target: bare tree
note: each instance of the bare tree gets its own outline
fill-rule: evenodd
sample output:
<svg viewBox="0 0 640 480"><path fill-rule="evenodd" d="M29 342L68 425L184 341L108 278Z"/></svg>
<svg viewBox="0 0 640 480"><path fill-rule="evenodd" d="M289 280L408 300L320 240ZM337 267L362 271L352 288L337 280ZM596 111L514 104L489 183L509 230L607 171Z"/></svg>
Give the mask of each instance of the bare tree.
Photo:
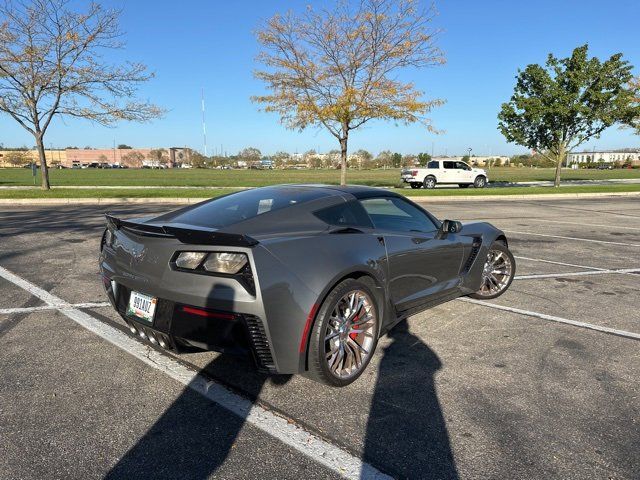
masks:
<svg viewBox="0 0 640 480"><path fill-rule="evenodd" d="M26 164L30 161L30 156L28 152L21 150L13 150L5 153L5 160L9 163L15 167L22 166Z"/></svg>
<svg viewBox="0 0 640 480"><path fill-rule="evenodd" d="M349 133L372 119L390 120L407 124L419 122L431 129L429 120L424 117L434 106L442 104L440 100L421 100L422 94L412 83L398 80L398 71L408 67L423 67L445 63L443 56L434 43L436 32L431 26L435 12L432 7L423 8L418 0L362 0L351 3L347 0L337 0L335 5L319 11L309 8L299 16L291 12L271 18L258 33L258 40L263 47L258 59L267 69L255 73L256 77L264 81L270 93L252 98L263 105L267 112L276 112L288 128L301 130L309 126L325 127L339 141L341 152L341 184L346 182L347 153Z"/></svg>
<svg viewBox="0 0 640 480"><path fill-rule="evenodd" d="M138 151L134 150L129 152L121 157L121 161L122 161L124 165L129 166L136 168L141 168L143 165L144 155Z"/></svg>
<svg viewBox="0 0 640 480"><path fill-rule="evenodd" d="M71 11L69 0L0 0L0 112L5 112L34 136L42 172L42 188L49 189L49 180L43 139L54 116L86 118L99 124L109 126L120 120L145 121L162 115L162 110L153 104L135 99L137 86L153 77L141 63L109 64L100 56L103 51L122 47L122 34L118 26L120 11L103 9L99 4L91 3L86 12Z"/></svg>
<svg viewBox="0 0 640 480"><path fill-rule="evenodd" d="M167 150L163 148L158 149L153 149L149 152L148 157L153 163L152 167L156 167L163 168L168 163L169 159Z"/></svg>

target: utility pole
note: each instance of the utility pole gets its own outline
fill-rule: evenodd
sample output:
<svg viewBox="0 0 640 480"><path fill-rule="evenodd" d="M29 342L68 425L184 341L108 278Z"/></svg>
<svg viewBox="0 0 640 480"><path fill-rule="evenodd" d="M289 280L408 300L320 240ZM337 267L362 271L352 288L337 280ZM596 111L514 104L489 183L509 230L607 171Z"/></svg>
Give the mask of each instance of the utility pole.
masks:
<svg viewBox="0 0 640 480"><path fill-rule="evenodd" d="M205 116L205 107L204 90L202 87L201 93L201 97L202 117L203 137L204 145L204 157L208 156L207 149L206 129Z"/></svg>

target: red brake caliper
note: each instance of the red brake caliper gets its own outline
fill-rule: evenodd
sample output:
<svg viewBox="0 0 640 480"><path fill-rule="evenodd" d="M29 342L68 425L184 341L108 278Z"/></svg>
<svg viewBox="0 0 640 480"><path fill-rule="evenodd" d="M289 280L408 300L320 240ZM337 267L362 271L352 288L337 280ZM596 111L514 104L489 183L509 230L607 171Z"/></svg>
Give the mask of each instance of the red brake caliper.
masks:
<svg viewBox="0 0 640 480"><path fill-rule="evenodd" d="M351 332L350 334L349 332L349 337L353 340L355 340L357 336L357 333L353 332ZM352 323L357 323L359 317L356 315Z"/></svg>

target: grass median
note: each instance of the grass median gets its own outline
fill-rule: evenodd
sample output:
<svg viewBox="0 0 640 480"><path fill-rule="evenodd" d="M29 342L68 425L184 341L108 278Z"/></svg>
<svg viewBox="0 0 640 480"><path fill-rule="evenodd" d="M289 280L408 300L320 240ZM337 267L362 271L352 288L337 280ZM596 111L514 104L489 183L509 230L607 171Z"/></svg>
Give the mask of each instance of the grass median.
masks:
<svg viewBox="0 0 640 480"><path fill-rule="evenodd" d="M252 170L240 169L230 170L184 169L156 170L148 169L55 169L50 171L51 184L59 187L70 186L134 186L229 187L252 187L285 183L313 183L338 184L340 180L340 171L335 169L274 170ZM524 168L494 167L487 170L490 181L499 182L551 181L554 177L554 168ZM376 170L362 170L350 169L346 177L350 183L363 185L385 187L400 187L400 169ZM564 169L562 173L562 181L577 180L599 180L640 178L640 169L588 170L578 170ZM30 169L16 168L0 169L0 186L32 186L34 182ZM35 183L41 182L39 172Z"/></svg>
<svg viewBox="0 0 640 480"><path fill-rule="evenodd" d="M72 189L59 188L48 191L43 191L39 189L0 189L0 199L45 199L88 198L177 198L211 198L231 193L239 190L231 189L189 188L160 188L130 189L102 188ZM499 195L503 196L518 195L597 193L640 192L640 184L624 184L620 185L591 185L569 186L558 189L551 187L502 187L478 189L470 188L465 189L453 188L438 188L431 190L394 189L392 190L409 197L476 196Z"/></svg>

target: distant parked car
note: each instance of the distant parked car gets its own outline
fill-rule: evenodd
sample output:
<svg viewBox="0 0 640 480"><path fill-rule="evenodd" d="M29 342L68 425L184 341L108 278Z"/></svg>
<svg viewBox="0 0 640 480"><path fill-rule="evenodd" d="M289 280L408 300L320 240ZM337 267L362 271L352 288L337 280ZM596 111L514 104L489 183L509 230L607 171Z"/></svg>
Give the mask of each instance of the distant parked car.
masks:
<svg viewBox="0 0 640 480"><path fill-rule="evenodd" d="M596 168L599 170L609 170L613 169L613 166L610 164L601 164Z"/></svg>
<svg viewBox="0 0 640 480"><path fill-rule="evenodd" d="M476 188L484 188L488 183L488 176L485 170L472 167L463 161L445 160L430 160L425 168L419 168L403 169L401 172L401 178L403 182L410 184L411 188L417 189L423 187L429 189L435 188L436 184L457 184L462 188L466 188L472 185Z"/></svg>

